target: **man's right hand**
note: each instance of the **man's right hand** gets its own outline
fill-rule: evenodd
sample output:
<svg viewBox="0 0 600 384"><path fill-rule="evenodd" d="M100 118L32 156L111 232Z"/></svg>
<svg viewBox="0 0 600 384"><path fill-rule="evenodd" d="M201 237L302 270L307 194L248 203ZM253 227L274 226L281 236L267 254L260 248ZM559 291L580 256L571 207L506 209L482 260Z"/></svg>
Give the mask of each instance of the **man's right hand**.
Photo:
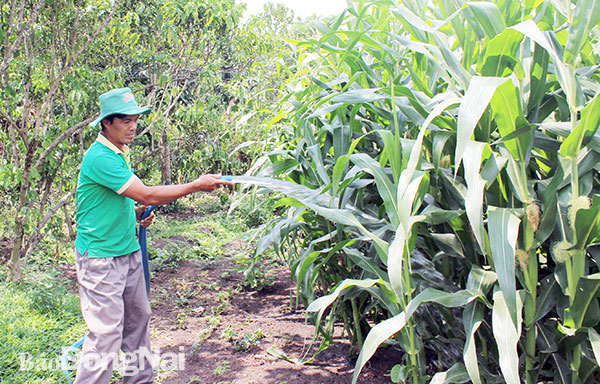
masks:
<svg viewBox="0 0 600 384"><path fill-rule="evenodd" d="M220 185L224 185L229 186L234 184L233 182L220 179L223 174L207 174L202 176L201 176L193 182L195 188L199 191L209 192L214 190L220 186Z"/></svg>

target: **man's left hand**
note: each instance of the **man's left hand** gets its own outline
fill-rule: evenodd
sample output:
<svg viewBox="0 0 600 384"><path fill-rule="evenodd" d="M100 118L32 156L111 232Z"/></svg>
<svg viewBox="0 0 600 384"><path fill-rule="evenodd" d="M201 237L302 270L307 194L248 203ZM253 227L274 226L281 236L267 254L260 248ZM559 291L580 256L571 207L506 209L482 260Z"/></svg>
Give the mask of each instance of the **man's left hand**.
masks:
<svg viewBox="0 0 600 384"><path fill-rule="evenodd" d="M155 216L154 212L151 212L149 216L143 220L141 220L140 224L145 227L147 227L151 225L155 217ZM137 220L140 220L143 214L148 208L148 206L138 206L135 208L136 216Z"/></svg>

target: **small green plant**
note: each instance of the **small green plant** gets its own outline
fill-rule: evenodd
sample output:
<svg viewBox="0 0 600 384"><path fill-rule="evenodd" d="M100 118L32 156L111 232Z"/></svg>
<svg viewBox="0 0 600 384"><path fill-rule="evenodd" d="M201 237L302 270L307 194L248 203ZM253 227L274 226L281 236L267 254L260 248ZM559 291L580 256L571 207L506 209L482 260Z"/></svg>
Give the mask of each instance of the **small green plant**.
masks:
<svg viewBox="0 0 600 384"><path fill-rule="evenodd" d="M213 370L213 374L219 376L221 376L225 374L230 368L230 362L226 360L225 360Z"/></svg>
<svg viewBox="0 0 600 384"><path fill-rule="evenodd" d="M209 324L209 328L213 330L217 328L221 325L222 321L222 317L219 315L213 316L215 315L210 315L205 317L206 320Z"/></svg>
<svg viewBox="0 0 600 384"><path fill-rule="evenodd" d="M191 285L185 282L179 282L176 287L175 292L175 297L174 301L177 306L183 308L189 306L191 297L192 298L198 293L191 289Z"/></svg>
<svg viewBox="0 0 600 384"><path fill-rule="evenodd" d="M196 360L198 359L198 355L200 352L201 346L202 348L203 341L201 342L197 342L192 344L190 348L190 352L192 357L192 360Z"/></svg>
<svg viewBox="0 0 600 384"><path fill-rule="evenodd" d="M258 344L260 340L266 337L265 333L260 329L257 330L251 333L246 333L241 337L239 337L238 333L229 328L224 330L222 334L222 338L232 343L236 350L243 352L247 352L251 350L254 346Z"/></svg>
<svg viewBox="0 0 600 384"><path fill-rule="evenodd" d="M211 283L199 282L199 288L202 290L207 290L218 291L220 288L220 283L217 281Z"/></svg>
<svg viewBox="0 0 600 384"><path fill-rule="evenodd" d="M230 305L229 302L222 302L216 306L211 308L211 312L215 315L220 315L226 312L230 309Z"/></svg>
<svg viewBox="0 0 600 384"><path fill-rule="evenodd" d="M221 274L221 278L227 280L231 279L232 275L232 272L230 271L226 271Z"/></svg>
<svg viewBox="0 0 600 384"><path fill-rule="evenodd" d="M186 329L187 327L187 320L188 316L186 312L184 311L177 313L176 326L176 328L181 329Z"/></svg>
<svg viewBox="0 0 600 384"><path fill-rule="evenodd" d="M229 328L226 328L222 333L221 337L226 341L231 341L235 339L238 335L237 332L236 332Z"/></svg>
<svg viewBox="0 0 600 384"><path fill-rule="evenodd" d="M194 343L194 345L199 344L197 345L201 345L209 338L213 331L213 329L209 328L204 328L199 331L198 339L198 343Z"/></svg>
<svg viewBox="0 0 600 384"><path fill-rule="evenodd" d="M177 243L170 243L163 249L158 248L154 248L154 251L150 251L150 257L153 262L154 266L154 270L158 272L165 270L169 271L174 272L179 268L180 263L184 258L185 252L183 252L181 247L179 247Z"/></svg>
<svg viewBox="0 0 600 384"><path fill-rule="evenodd" d="M207 383L200 378L201 377L196 376L191 378L190 378L187 384L204 384Z"/></svg>
<svg viewBox="0 0 600 384"><path fill-rule="evenodd" d="M0 268L0 381L8 383L64 383L64 376L60 370L52 371L38 370L34 368L27 370L21 370L20 358L30 357L30 362L41 361L53 364L62 347L70 345L85 333L85 324L81 316L78 296L70 292L68 285L55 275L36 270L28 266L25 270L22 282L18 284L6 282L5 268Z"/></svg>

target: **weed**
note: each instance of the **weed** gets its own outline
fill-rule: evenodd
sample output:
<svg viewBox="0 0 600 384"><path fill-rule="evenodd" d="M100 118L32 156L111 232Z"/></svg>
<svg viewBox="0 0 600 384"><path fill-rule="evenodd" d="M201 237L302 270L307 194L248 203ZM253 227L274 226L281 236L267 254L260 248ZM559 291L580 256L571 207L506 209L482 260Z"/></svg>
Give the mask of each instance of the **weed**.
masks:
<svg viewBox="0 0 600 384"><path fill-rule="evenodd" d="M253 269L251 275L248 275L246 279L239 283L239 286L242 288L254 290L259 292L269 288L273 287L275 283L275 277L268 275L261 269Z"/></svg>
<svg viewBox="0 0 600 384"><path fill-rule="evenodd" d="M169 243L164 249L156 248L151 248L155 250L150 252L149 258L153 261L154 265L154 270L159 271L168 270L174 273L179 267L181 260L183 260L185 255L181 250L182 249L178 245L174 243Z"/></svg>
<svg viewBox="0 0 600 384"><path fill-rule="evenodd" d="M202 289L216 291L220 290L220 286L219 282L215 282L211 283L200 282L199 285L200 289Z"/></svg>
<svg viewBox="0 0 600 384"><path fill-rule="evenodd" d="M152 296L152 307L155 308L155 307L165 303L168 302L170 295L169 291L163 287L161 287Z"/></svg>
<svg viewBox="0 0 600 384"><path fill-rule="evenodd" d="M220 315L226 312L230 309L230 304L227 302L223 302L221 303L215 307L213 307L211 308L211 312L215 315Z"/></svg>
<svg viewBox="0 0 600 384"><path fill-rule="evenodd" d="M206 319L209 324L209 327L214 330L220 326L222 322L222 317L217 315L218 316L207 316Z"/></svg>
<svg viewBox="0 0 600 384"><path fill-rule="evenodd" d="M202 344L209 338L213 331L213 329L209 328L205 328L199 331L199 333L198 342L193 344L203 345Z"/></svg>
<svg viewBox="0 0 600 384"><path fill-rule="evenodd" d="M232 275L232 272L230 271L226 271L221 274L221 278L227 280L231 279Z"/></svg>
<svg viewBox="0 0 600 384"><path fill-rule="evenodd" d="M224 330L221 336L225 341L230 341L234 340L237 336L238 335L237 332L234 331L229 328L228 328Z"/></svg>
<svg viewBox="0 0 600 384"><path fill-rule="evenodd" d="M187 327L187 323L186 325L187 319L187 313L184 311L178 313L177 318L176 328L181 329L186 329Z"/></svg>
<svg viewBox="0 0 600 384"><path fill-rule="evenodd" d="M189 384L204 384L207 383L200 378L201 377L196 376L192 378L186 383Z"/></svg>
<svg viewBox="0 0 600 384"><path fill-rule="evenodd" d="M217 298L221 301L223 302L227 301L231 299L233 295L233 291L230 289L227 290L218 292L217 294Z"/></svg>
<svg viewBox="0 0 600 384"><path fill-rule="evenodd" d="M185 282L180 282L176 285L175 294L175 299L174 301L177 306L182 308L187 307L190 303L190 299L198 293L191 289L190 285Z"/></svg>
<svg viewBox="0 0 600 384"><path fill-rule="evenodd" d="M230 368L230 362L226 360L225 360L213 370L213 374L219 376L221 376L225 374Z"/></svg>
<svg viewBox="0 0 600 384"><path fill-rule="evenodd" d="M198 355L200 351L202 344L202 342L198 343L197 341L197 343L193 343L191 347L190 348L190 352L192 356L192 360L196 360L198 359Z"/></svg>
<svg viewBox="0 0 600 384"><path fill-rule="evenodd" d="M0 285L0 382L25 383L58 383L64 381L64 376L60 370L55 372L31 370L20 370L19 354L29 354L33 360L53 358L61 353L61 348L70 345L85 333L85 325L81 317L78 297L70 292L67 285L55 275L25 267L23 282L17 284L6 282L2 278Z"/></svg>
<svg viewBox="0 0 600 384"><path fill-rule="evenodd" d="M228 328L222 332L222 337L225 341L229 341L234 345L235 349L241 352L247 352L251 350L254 346L258 344L260 340L266 337L261 328L252 333L247 333L240 337L239 338L238 333Z"/></svg>

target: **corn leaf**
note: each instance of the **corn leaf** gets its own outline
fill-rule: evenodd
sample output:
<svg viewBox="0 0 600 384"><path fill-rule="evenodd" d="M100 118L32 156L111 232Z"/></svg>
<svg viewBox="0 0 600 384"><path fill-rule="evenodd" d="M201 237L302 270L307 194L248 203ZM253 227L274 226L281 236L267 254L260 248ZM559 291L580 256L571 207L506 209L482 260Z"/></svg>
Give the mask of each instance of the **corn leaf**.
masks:
<svg viewBox="0 0 600 384"><path fill-rule="evenodd" d="M499 35L495 37L486 44L485 49L485 53L479 60L477 69L483 76L490 77L499 77L504 78L512 74L519 63L518 58L518 51L524 36L515 30L507 29Z"/></svg>
<svg viewBox="0 0 600 384"><path fill-rule="evenodd" d="M594 355L597 364L600 365L600 336L592 327L588 328L588 336Z"/></svg>
<svg viewBox="0 0 600 384"><path fill-rule="evenodd" d="M592 139L597 131L600 124L600 95L597 95L583 110L581 114L581 119L575 129L569 135L560 147L560 154L563 156L573 158L577 156L581 148L582 144L585 145Z"/></svg>
<svg viewBox="0 0 600 384"><path fill-rule="evenodd" d="M352 287L356 287L364 289L371 287L379 282L381 280L373 279L367 279L363 280L353 279L346 279L338 284L334 291L330 294L321 297L317 299L310 304L306 310L308 312L317 312L317 324L319 323L325 310L336 300L345 289Z"/></svg>
<svg viewBox="0 0 600 384"><path fill-rule="evenodd" d="M381 195L391 222L394 227L400 226L400 220L398 216L398 210L396 196L396 188L393 183L378 162L374 160L365 153L358 153L350 156L350 161L357 165L362 170L374 176L375 178L378 190Z"/></svg>
<svg viewBox="0 0 600 384"><path fill-rule="evenodd" d="M593 233L600 216L600 195L594 195L590 209L581 209L577 211L575 223L575 243L573 248L583 250L588 244L588 239L592 236L596 236L598 233Z"/></svg>
<svg viewBox="0 0 600 384"><path fill-rule="evenodd" d="M470 141L476 126L489 104L497 88L508 80L504 78L486 77L473 76L466 93L461 102L458 113L457 132L457 138L455 154L455 172L457 172L467 148L467 143Z"/></svg>
<svg viewBox="0 0 600 384"><path fill-rule="evenodd" d="M434 375L430 383L431 384L459 383L464 383L469 381L469 376L466 371L464 365L458 363L454 365L448 370L443 372L439 372Z"/></svg>
<svg viewBox="0 0 600 384"><path fill-rule="evenodd" d="M578 281L575 296L573 299L573 303L565 310L565 315L564 326L576 330L577 330L583 326L584 318L592 302L596 300L600 286L600 273L581 277Z"/></svg>
<svg viewBox="0 0 600 384"><path fill-rule="evenodd" d="M520 296L516 295L516 306L517 318L514 322L508 303L506 301L502 291L499 290L494 293L493 299L492 322L492 328L499 354L499 363L505 382L509 384L520 384L519 365L519 358L517 350L517 346L521 332L522 317L521 312L522 304Z"/></svg>
<svg viewBox="0 0 600 384"><path fill-rule="evenodd" d="M491 100L491 105L494 112L494 119L497 123L500 134L504 138L521 128L528 126L528 122L523 113L519 89L510 81L498 87L495 94ZM526 158L531 138L531 134L521 135L516 139L504 141L504 144L516 161L524 161Z"/></svg>
<svg viewBox="0 0 600 384"><path fill-rule="evenodd" d="M578 0L574 9L573 21L569 26L569 33L565 51L565 62L569 64L573 65L582 48L587 41L590 34L590 31L600 23L600 2L596 0Z"/></svg>
<svg viewBox="0 0 600 384"><path fill-rule="evenodd" d="M486 144L473 141L469 141L466 149L470 155L464 159L465 167L465 179L467 183L467 193L465 201L465 209L474 234L481 250L485 250L484 238L483 213L483 208L484 190L486 182L479 173L481 165L483 150Z"/></svg>
<svg viewBox="0 0 600 384"><path fill-rule="evenodd" d="M376 325L369 332L362 348L355 366L352 383L355 384L362 369L378 348L382 343L395 334L401 331L421 304L428 302L434 302L442 305L446 307L458 307L466 305L480 296L479 293L464 290L452 293L445 292L430 288L422 292L409 302L405 310L399 314Z"/></svg>
<svg viewBox="0 0 600 384"><path fill-rule="evenodd" d="M481 380L478 362L476 345L475 340L475 334L479 328L483 320L483 309L480 303L476 302L473 302L468 304L463 312L463 325L465 330L466 338L465 345L463 351L463 358L466 369L472 382L476 384L481 384Z"/></svg>
<svg viewBox="0 0 600 384"><path fill-rule="evenodd" d="M565 64L560 53L554 44L553 40L549 39L547 33L542 32L533 20L528 20L511 27L526 36L545 49L549 54L552 60L555 69L555 73L560 84L567 97L567 101L570 106L574 108L579 108L583 103L583 94L581 88L576 79L574 74L574 70Z"/></svg>
<svg viewBox="0 0 600 384"><path fill-rule="evenodd" d="M490 237L490 242L491 250L494 262L494 268L497 274L499 284L503 294L502 300L507 308L515 326L518 324L518 309L516 285L515 272L515 249L519 230L520 220L511 213L509 209L493 208L488 208L488 232L496 235Z"/></svg>
<svg viewBox="0 0 600 384"><path fill-rule="evenodd" d="M399 203L400 209L406 211L399 214L400 222L394 239L390 245L388 256L388 270L390 282L398 298L404 297L406 291L403 279L403 269L409 266L404 266L404 256L410 254L409 242L411 238L411 233L413 225L418 222L423 220L424 216L410 216L410 215L417 192L424 175L414 179L409 186L407 193L403 195L403 200Z"/></svg>
<svg viewBox="0 0 600 384"><path fill-rule="evenodd" d="M489 2L470 2L466 4L471 10L477 21L480 24L488 38L492 38L501 33L506 27L504 20L496 4Z"/></svg>

